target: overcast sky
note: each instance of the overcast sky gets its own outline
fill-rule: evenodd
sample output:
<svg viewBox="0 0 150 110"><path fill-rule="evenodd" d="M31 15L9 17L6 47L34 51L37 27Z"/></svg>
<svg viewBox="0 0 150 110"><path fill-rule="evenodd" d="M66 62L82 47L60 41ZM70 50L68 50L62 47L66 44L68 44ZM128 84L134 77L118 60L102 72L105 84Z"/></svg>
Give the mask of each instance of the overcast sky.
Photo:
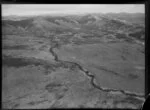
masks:
<svg viewBox="0 0 150 110"><path fill-rule="evenodd" d="M121 4L123 5L118 4L114 5L116 4L109 5L108 3L107 5L101 4L68 4L64 5L66 4L55 5L57 4L48 5L50 4L39 4L41 5L34 4L36 5L26 4L22 5L18 4L14 5L15 4L2 4L2 16L11 15L31 15L48 14L72 14L77 13L75 14L82 13L93 13L91 12L98 13L104 13L113 12L117 13L121 12L134 13L144 13L145 9L145 8L144 4Z"/></svg>

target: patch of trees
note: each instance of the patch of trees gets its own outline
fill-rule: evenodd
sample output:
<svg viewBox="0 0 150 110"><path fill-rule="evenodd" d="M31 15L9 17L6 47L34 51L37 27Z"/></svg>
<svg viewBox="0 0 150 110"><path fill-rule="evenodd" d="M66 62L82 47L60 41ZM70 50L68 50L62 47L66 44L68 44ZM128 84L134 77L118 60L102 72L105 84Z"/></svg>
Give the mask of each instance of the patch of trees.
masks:
<svg viewBox="0 0 150 110"><path fill-rule="evenodd" d="M129 34L129 36L133 37L139 40L142 40L142 42L145 38L145 33L142 29L141 31L134 32Z"/></svg>

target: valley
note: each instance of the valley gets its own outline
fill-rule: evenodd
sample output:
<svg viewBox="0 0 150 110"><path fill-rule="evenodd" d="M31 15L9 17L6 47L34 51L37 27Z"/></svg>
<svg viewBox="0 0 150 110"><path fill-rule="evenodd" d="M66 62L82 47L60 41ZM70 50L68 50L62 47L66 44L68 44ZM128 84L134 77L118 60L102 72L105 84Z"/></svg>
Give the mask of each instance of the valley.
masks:
<svg viewBox="0 0 150 110"><path fill-rule="evenodd" d="M2 107L8 109L31 109L54 108L129 108L136 109L141 107L145 99L145 43L144 41L145 37L143 24L133 24L120 21L109 17L110 16L102 15L90 14L81 16L73 15L68 16L40 16L23 18L19 17L14 20L10 17L2 20L2 74ZM138 36L136 36L138 32Z"/></svg>

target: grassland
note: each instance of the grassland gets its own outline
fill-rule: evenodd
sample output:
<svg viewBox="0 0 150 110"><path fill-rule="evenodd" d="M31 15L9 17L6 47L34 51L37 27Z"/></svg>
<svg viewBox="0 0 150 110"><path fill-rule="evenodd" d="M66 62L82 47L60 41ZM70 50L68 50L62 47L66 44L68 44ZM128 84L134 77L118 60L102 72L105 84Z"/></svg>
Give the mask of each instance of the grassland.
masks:
<svg viewBox="0 0 150 110"><path fill-rule="evenodd" d="M31 20L27 20L11 22L6 20L3 25L2 48L2 108L7 109L38 109L47 108L45 109L54 108L131 108L137 109L141 107L145 99L144 99L145 63L145 58L144 56L145 52L143 42L136 38L135 34L134 39L126 33L132 26L104 18L97 21L91 16L85 16L82 18L70 18L56 17L52 18L50 17L46 18L42 17ZM117 34L118 29L125 32L121 34ZM91 27L100 22L100 24L95 27ZM135 38L140 43L134 42ZM89 20L92 23L86 24ZM71 23L70 19L75 20ZM102 27L99 31L99 25Z"/></svg>
<svg viewBox="0 0 150 110"><path fill-rule="evenodd" d="M141 45L128 43L126 42L119 42L117 43L101 43L97 44L77 45L68 45L56 50L57 53L60 59L66 61L71 61L76 62L80 64L86 68L92 73L96 76L96 82L102 86L108 88L121 89L142 94L144 94L144 70L145 65L144 61L144 54L138 50L143 48ZM136 67L140 67L144 69L140 69L139 69Z"/></svg>

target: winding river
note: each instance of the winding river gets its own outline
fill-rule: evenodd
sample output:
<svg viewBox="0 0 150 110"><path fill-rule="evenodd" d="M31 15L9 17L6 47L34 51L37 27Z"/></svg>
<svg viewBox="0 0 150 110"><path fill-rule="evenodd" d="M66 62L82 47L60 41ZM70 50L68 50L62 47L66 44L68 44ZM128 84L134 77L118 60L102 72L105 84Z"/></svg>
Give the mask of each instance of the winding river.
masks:
<svg viewBox="0 0 150 110"><path fill-rule="evenodd" d="M77 63L76 62L64 61L59 59L57 55L54 51L55 47L56 49L58 44L55 44L57 45L52 45L54 46L50 47L49 52L54 56L54 60L57 62L62 64L63 65L67 64L76 66L78 68L83 72L84 72L87 77L89 77L91 82L92 86L102 91L109 92L118 92L128 96L139 97L140 98L144 98L144 95L140 95L135 93L132 93L127 91L114 89L106 88L101 87L101 86L96 84L95 81L95 76L92 74L87 70Z"/></svg>

